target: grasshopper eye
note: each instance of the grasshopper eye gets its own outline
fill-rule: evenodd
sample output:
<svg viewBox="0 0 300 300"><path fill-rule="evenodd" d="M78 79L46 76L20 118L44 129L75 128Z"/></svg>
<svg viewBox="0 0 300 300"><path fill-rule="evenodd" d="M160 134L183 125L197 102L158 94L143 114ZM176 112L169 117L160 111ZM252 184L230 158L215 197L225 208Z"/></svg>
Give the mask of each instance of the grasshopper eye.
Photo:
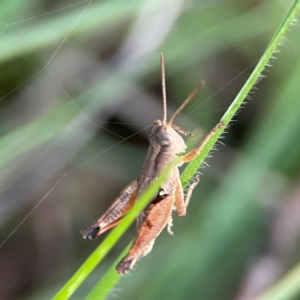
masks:
<svg viewBox="0 0 300 300"><path fill-rule="evenodd" d="M161 147L167 147L171 145L173 141L173 136L170 134L166 132L159 132L159 134L157 136L157 141Z"/></svg>

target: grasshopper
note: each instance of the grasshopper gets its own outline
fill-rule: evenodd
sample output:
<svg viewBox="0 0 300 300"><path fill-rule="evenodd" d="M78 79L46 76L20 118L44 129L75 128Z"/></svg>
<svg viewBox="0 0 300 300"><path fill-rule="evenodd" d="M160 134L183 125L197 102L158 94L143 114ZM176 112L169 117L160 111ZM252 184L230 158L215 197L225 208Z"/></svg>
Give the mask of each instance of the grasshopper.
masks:
<svg viewBox="0 0 300 300"><path fill-rule="evenodd" d="M127 255L121 260L116 269L119 274L125 274L129 272L140 257L146 255L152 250L155 240L162 230L167 226L169 234L174 234L171 230L172 222L172 211L175 204L178 216L184 216L193 190L199 182L199 176L196 176L194 182L189 186L185 198L180 178L180 174L178 168L183 164L192 161L201 151L203 147L212 135L225 124L220 123L213 129L208 134L203 140L200 145L182 156L178 156L185 151L186 147L184 140L180 134L187 135L188 133L177 126L173 124L174 119L204 85L204 81L200 82L194 90L172 116L168 123L167 118L164 58L161 53L162 95L163 93L163 116L162 120L155 120L149 130L148 137L150 145L139 178L133 181L123 189L119 195L105 213L95 222L83 229L81 232L84 238L93 239L115 226L121 221L123 216L129 211L144 192L169 165L176 160L178 162L169 172L167 178L162 184L155 197L144 211L141 212L137 218L137 235Z"/></svg>

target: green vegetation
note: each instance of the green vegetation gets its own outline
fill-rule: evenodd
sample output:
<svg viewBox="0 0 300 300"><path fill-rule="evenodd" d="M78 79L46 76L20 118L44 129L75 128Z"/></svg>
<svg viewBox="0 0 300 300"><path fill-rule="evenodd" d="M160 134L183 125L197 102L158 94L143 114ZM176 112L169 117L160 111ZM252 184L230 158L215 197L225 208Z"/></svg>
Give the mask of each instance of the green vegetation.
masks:
<svg viewBox="0 0 300 300"><path fill-rule="evenodd" d="M289 275L289 270L298 264L297 224L287 230L279 221L286 217L285 212L292 208L288 221L298 217L293 198L298 190L300 142L299 93L300 59L297 54L299 46L299 27L286 31L300 6L299 1L282 4L282 1L244 2L228 0L216 5L209 2L171 5L164 1L115 1L86 1L60 10L65 4L44 6L39 2L31 1L30 7L21 1L4 1L2 12L0 58L4 72L0 75L2 99L1 127L2 205L6 215L2 219L2 241L40 200L46 199L2 248L2 258L16 274L22 274L19 265L29 265L26 276L17 282L15 288L2 294L24 300L23 289L30 299L51 299L68 279L75 275L54 299L84 299L103 299L110 291L122 299L235 299L247 280L256 288L262 299L296 299L300 296L298 267ZM107 254L112 247L134 219L139 207L103 240L92 242L82 240L78 232L84 225L99 216L127 182L137 177L147 146L144 132L122 143L117 135L127 137L146 127L151 119L160 118L161 110L150 113L154 104L160 108L159 52L165 54L169 112L178 105L203 77L208 84L185 110L185 118L179 117L176 123L185 129L203 128L206 133L221 119L227 124L234 118L224 140L226 147L217 145L218 151L213 151L214 158L205 159L223 130L210 141L197 160L189 165L182 175L183 183L188 182L204 159L213 166L201 170L201 181L194 193L185 218L174 217L174 238L162 233L150 255L139 262L129 276L124 276L114 291L114 285L121 279L114 270L116 258L134 234L134 229ZM262 260L271 258L275 266L280 264L284 267L273 274L283 278L279 285L264 273L274 287L267 292L267 287L260 289L247 277ZM271 64L263 73L267 76L238 115L234 116L284 35L288 38ZM287 242L279 233L281 229L291 238ZM146 203L150 192L142 198L140 210ZM7 257L19 263L11 268ZM61 177L61 183L45 197ZM97 248L84 265L80 266L95 248ZM101 264L83 281L100 260Z"/></svg>

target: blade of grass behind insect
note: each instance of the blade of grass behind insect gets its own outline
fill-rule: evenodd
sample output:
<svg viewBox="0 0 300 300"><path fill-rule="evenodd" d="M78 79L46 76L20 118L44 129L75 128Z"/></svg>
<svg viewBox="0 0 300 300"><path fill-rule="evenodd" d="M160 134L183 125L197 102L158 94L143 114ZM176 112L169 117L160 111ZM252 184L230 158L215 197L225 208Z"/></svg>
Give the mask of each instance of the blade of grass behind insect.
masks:
<svg viewBox="0 0 300 300"><path fill-rule="evenodd" d="M294 268L285 276L274 286L272 287L256 299L259 300L279 300L298 299L297 297L299 296L300 290L299 280L300 276L300 264L299 264Z"/></svg>
<svg viewBox="0 0 300 300"><path fill-rule="evenodd" d="M285 18L277 30L253 72L243 87L222 118L221 121L226 125L230 122L242 104L249 92L255 84L266 65L282 39L290 24L293 20L300 7L300 1L298 0L293 3ZM181 176L182 183L185 187L193 177L211 150L226 127L225 126L220 128L210 139L196 159L191 162L186 168ZM120 278L120 276L116 276L114 271L109 270L88 295L87 300L100 299L104 299L110 290L106 288L106 283L109 279L110 288L114 286ZM101 295L96 292L101 291ZM117 261L113 264L117 263Z"/></svg>

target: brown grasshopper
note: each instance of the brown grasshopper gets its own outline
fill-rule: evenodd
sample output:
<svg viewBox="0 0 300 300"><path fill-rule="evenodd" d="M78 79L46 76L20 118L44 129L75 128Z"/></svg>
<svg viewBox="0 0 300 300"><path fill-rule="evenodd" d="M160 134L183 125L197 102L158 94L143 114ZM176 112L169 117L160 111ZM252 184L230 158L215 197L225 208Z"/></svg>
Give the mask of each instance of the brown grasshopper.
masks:
<svg viewBox="0 0 300 300"><path fill-rule="evenodd" d="M161 53L162 90L163 96L163 120L154 120L153 124L149 130L148 135L150 145L138 180L134 180L122 190L120 194L114 201L103 216L94 223L82 230L82 234L84 238L94 239L106 231L117 225L125 214L129 211L144 192L168 166L176 159L180 162L172 167L166 179L162 184L157 192L157 196L152 201L145 210L141 212L137 218L137 235L128 253L121 261L116 268L118 274L124 274L130 271L139 258L148 254L151 250L157 237L167 224L168 226L168 233L173 234L171 230L172 222L172 211L175 203L176 210L178 215L182 216L186 214L186 210L193 190L199 181L199 176L195 176L195 181L189 186L185 199L182 187L178 167L185 163L192 161L201 151L203 147L210 137L215 133L217 129L225 125L220 123L205 137L200 145L182 156L177 155L185 151L186 145L179 133L187 135L187 132L182 130L177 126L173 124L174 119L179 113L196 94L204 84L203 80L188 97L173 115L167 123L164 59Z"/></svg>

